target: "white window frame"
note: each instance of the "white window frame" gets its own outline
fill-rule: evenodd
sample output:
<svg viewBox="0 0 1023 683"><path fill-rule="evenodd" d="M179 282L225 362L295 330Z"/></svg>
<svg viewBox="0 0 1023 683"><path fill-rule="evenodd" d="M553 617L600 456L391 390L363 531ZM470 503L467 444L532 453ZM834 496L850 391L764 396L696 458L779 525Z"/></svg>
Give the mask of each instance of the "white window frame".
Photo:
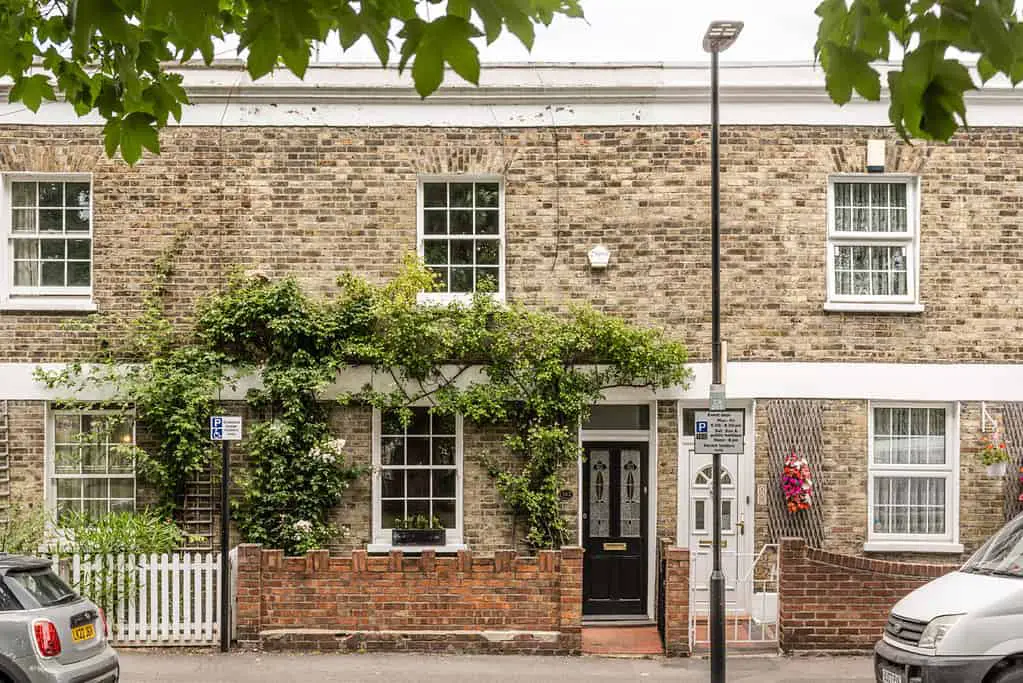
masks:
<svg viewBox="0 0 1023 683"><path fill-rule="evenodd" d="M850 174L829 175L827 189L826 290L825 310L852 312L923 312L919 294L920 271L920 176L905 174ZM840 295L836 293L834 258L835 246L875 246L906 247L907 261L907 293L903 295ZM906 186L907 233L880 233L840 231L835 229L835 184L851 182L873 184L902 184Z"/></svg>
<svg viewBox="0 0 1023 683"><path fill-rule="evenodd" d="M122 415L121 411L98 409L57 409L48 405L45 412L44 481L44 506L49 519L48 525L55 528L57 508L57 474L55 470L55 423L57 415ZM101 475L105 478L131 479L133 484L134 509L138 510L138 475L137 468L133 467L133 473L129 474ZM61 474L60 479L81 479L96 478L99 476L86 474L70 475ZM137 422L132 414L132 445L137 444Z"/></svg>
<svg viewBox="0 0 1023 683"><path fill-rule="evenodd" d="M425 258L424 201L424 183L498 183L499 207L498 235L489 237L496 237L499 247L498 270L499 268L498 290L491 295L496 301L503 302L506 296L506 268L505 197L505 184L503 176L490 174L443 174L439 175L420 175L417 184L417 252L420 259ZM419 303L430 304L446 304L456 302L467 303L472 300L473 293L453 292L421 292L418 296ZM472 235L464 237L472 240ZM461 238L454 236L456 240Z"/></svg>
<svg viewBox="0 0 1023 683"><path fill-rule="evenodd" d="M380 409L374 408L372 418L372 512L372 541L368 547L368 552L386 552L395 547L408 552L418 552L428 548L440 552L453 552L467 547L464 542L463 505L463 418L459 413L455 417L455 453L456 491L455 528L446 530L446 546L391 546L391 527L383 527L381 500L382 474L381 460L382 414Z"/></svg>
<svg viewBox="0 0 1023 683"><path fill-rule="evenodd" d="M0 258L3 264L0 282L0 310L83 311L96 311L93 297L96 275L95 252L95 238L94 181L91 173L37 173L13 172L3 173L0 185L0 228L3 234L0 244ZM90 186L89 222L90 258L90 287L57 287L15 288L13 283L12 216L12 182L88 182Z"/></svg>
<svg viewBox="0 0 1023 683"><path fill-rule="evenodd" d="M959 541L959 478L960 442L959 435L960 403L898 402L868 402L868 438L867 515L867 540L863 550L870 552L908 552L963 553L963 546ZM884 534L875 532L873 523L874 505L874 478L887 476L908 477L929 477L942 476L946 478L945 500L946 504L946 533L942 535L904 534ZM875 408L919 408L926 409L941 408L945 410L945 465L928 464L874 464L874 412Z"/></svg>

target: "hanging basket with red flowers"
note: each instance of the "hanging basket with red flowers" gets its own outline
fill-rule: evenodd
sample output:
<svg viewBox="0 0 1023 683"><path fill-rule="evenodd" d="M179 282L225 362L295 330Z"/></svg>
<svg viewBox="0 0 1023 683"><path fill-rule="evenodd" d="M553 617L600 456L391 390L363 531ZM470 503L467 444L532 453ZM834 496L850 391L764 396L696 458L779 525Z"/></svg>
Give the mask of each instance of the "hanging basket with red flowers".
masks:
<svg viewBox="0 0 1023 683"><path fill-rule="evenodd" d="M785 496L787 509L791 513L795 513L800 510L806 510L810 508L813 494L813 482L809 466L806 460L793 451L786 458L781 479L782 490Z"/></svg>

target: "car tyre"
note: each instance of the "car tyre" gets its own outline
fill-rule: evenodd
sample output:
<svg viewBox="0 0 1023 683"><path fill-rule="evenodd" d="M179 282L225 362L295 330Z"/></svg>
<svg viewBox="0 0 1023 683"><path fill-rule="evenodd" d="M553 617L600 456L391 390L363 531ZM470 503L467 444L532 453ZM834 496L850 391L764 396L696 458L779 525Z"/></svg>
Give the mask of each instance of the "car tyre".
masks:
<svg viewBox="0 0 1023 683"><path fill-rule="evenodd" d="M1023 663L1017 663L1007 668L1006 668L990 679L990 683L1023 683Z"/></svg>

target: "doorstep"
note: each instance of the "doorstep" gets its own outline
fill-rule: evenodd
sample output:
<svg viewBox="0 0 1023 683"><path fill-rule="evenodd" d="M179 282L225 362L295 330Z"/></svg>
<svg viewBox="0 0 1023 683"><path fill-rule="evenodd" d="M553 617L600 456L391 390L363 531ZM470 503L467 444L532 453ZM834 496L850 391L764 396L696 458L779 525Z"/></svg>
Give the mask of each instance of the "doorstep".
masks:
<svg viewBox="0 0 1023 683"><path fill-rule="evenodd" d="M582 654L629 656L659 656L664 654L663 644L657 626L648 624L632 625L613 624L601 625L590 622L582 626Z"/></svg>

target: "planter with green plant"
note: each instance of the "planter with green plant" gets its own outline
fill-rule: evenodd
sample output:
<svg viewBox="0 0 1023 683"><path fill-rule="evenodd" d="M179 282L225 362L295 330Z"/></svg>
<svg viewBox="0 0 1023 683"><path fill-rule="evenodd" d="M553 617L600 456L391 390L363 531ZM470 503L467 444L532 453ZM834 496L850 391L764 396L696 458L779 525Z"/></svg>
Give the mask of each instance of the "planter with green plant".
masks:
<svg viewBox="0 0 1023 683"><path fill-rule="evenodd" d="M394 519L392 531L392 545L399 545L430 546L437 545L441 546L446 545L446 530L437 516L430 518L423 515L417 515L409 517Z"/></svg>
<svg viewBox="0 0 1023 683"><path fill-rule="evenodd" d="M987 476L996 478L1000 478L1005 476L1010 458L1006 445L998 431L991 434L982 434L980 442L980 458L986 469Z"/></svg>

